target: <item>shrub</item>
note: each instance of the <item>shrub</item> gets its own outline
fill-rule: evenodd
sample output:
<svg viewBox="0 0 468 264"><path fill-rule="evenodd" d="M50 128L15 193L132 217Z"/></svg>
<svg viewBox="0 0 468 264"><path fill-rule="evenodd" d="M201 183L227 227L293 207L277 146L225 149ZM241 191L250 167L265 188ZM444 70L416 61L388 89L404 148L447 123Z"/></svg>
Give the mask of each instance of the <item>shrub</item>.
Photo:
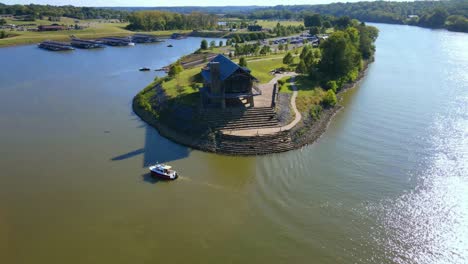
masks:
<svg viewBox="0 0 468 264"><path fill-rule="evenodd" d="M336 82L337 81L331 80L327 82L326 85L326 89L329 90L333 90L334 93L335 91L335 94L338 88L338 86Z"/></svg>
<svg viewBox="0 0 468 264"><path fill-rule="evenodd" d="M326 107L336 106L337 100L336 95L334 91L330 89L330 91L329 89L322 100L322 104Z"/></svg>
<svg viewBox="0 0 468 264"><path fill-rule="evenodd" d="M208 44L207 40L203 39L201 42L200 49L203 50L207 50L208 48Z"/></svg>
<svg viewBox="0 0 468 264"><path fill-rule="evenodd" d="M310 115L312 118L312 119L316 121L316 120L320 119L320 115L323 109L322 106L314 104L314 106L313 104L310 110Z"/></svg>
<svg viewBox="0 0 468 264"><path fill-rule="evenodd" d="M243 67L247 67L247 62L245 58L243 57L241 57L239 61L239 66Z"/></svg>

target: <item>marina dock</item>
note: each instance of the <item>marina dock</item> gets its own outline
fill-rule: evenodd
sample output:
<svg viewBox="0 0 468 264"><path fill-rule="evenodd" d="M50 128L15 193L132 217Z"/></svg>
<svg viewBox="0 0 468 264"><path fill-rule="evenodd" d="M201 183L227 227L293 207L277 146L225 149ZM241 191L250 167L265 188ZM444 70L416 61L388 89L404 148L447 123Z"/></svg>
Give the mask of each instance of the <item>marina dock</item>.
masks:
<svg viewBox="0 0 468 264"><path fill-rule="evenodd" d="M41 48L53 51L57 51L74 50L70 43L61 42L55 41L43 41L37 46L40 48Z"/></svg>
<svg viewBox="0 0 468 264"><path fill-rule="evenodd" d="M71 46L79 48L88 49L98 48L102 48L106 47L102 44L102 42L94 40L85 40L73 37L71 39Z"/></svg>
<svg viewBox="0 0 468 264"><path fill-rule="evenodd" d="M152 35L146 34L136 34L132 36L132 42L137 43L151 43L162 42L164 41Z"/></svg>
<svg viewBox="0 0 468 264"><path fill-rule="evenodd" d="M107 45L114 46L127 46L134 45L134 43L132 42L130 37L105 37L98 40Z"/></svg>

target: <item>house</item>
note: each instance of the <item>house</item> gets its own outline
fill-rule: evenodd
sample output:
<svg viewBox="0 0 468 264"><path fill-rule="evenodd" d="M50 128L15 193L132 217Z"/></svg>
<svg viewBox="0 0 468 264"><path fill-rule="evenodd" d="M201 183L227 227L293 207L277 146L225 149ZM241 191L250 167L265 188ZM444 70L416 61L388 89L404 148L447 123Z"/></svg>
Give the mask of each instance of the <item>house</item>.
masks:
<svg viewBox="0 0 468 264"><path fill-rule="evenodd" d="M56 25L42 25L38 26L38 31L57 31L64 30L65 28L64 26Z"/></svg>
<svg viewBox="0 0 468 264"><path fill-rule="evenodd" d="M248 68L242 67L232 61L228 58L221 54L219 54L208 63L206 67L202 69L201 74L203 78L204 86L201 90L202 107L224 108L238 105L253 107L254 103L253 97L262 94L255 84L259 81L253 76Z"/></svg>

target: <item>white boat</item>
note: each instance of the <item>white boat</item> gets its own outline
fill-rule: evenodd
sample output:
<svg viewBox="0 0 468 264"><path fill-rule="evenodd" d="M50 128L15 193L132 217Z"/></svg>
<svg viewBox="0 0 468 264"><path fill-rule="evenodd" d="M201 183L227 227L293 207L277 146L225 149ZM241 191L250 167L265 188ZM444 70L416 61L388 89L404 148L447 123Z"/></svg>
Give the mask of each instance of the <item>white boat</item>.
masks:
<svg viewBox="0 0 468 264"><path fill-rule="evenodd" d="M171 169L173 168L172 167L168 165L164 164L155 164L157 165L150 166L149 169L153 177L161 178L162 179L173 180L177 179L178 175L176 171Z"/></svg>
<svg viewBox="0 0 468 264"><path fill-rule="evenodd" d="M129 41L128 46L135 46L135 43L134 42L130 42Z"/></svg>

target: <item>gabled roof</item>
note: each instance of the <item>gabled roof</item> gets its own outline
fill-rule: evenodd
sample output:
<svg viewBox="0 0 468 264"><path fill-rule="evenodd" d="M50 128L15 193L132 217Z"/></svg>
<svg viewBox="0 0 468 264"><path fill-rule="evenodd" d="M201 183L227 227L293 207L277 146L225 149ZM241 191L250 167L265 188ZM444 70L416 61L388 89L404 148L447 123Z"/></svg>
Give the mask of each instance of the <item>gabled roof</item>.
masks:
<svg viewBox="0 0 468 264"><path fill-rule="evenodd" d="M220 65L220 77L221 81L225 80L235 72L240 69L240 70L250 74L250 70L244 67L242 67L232 61L228 58L221 54L219 54L209 62L218 62ZM209 67L209 63L207 67L203 69L201 73L203 77L207 82L211 82L211 76Z"/></svg>

